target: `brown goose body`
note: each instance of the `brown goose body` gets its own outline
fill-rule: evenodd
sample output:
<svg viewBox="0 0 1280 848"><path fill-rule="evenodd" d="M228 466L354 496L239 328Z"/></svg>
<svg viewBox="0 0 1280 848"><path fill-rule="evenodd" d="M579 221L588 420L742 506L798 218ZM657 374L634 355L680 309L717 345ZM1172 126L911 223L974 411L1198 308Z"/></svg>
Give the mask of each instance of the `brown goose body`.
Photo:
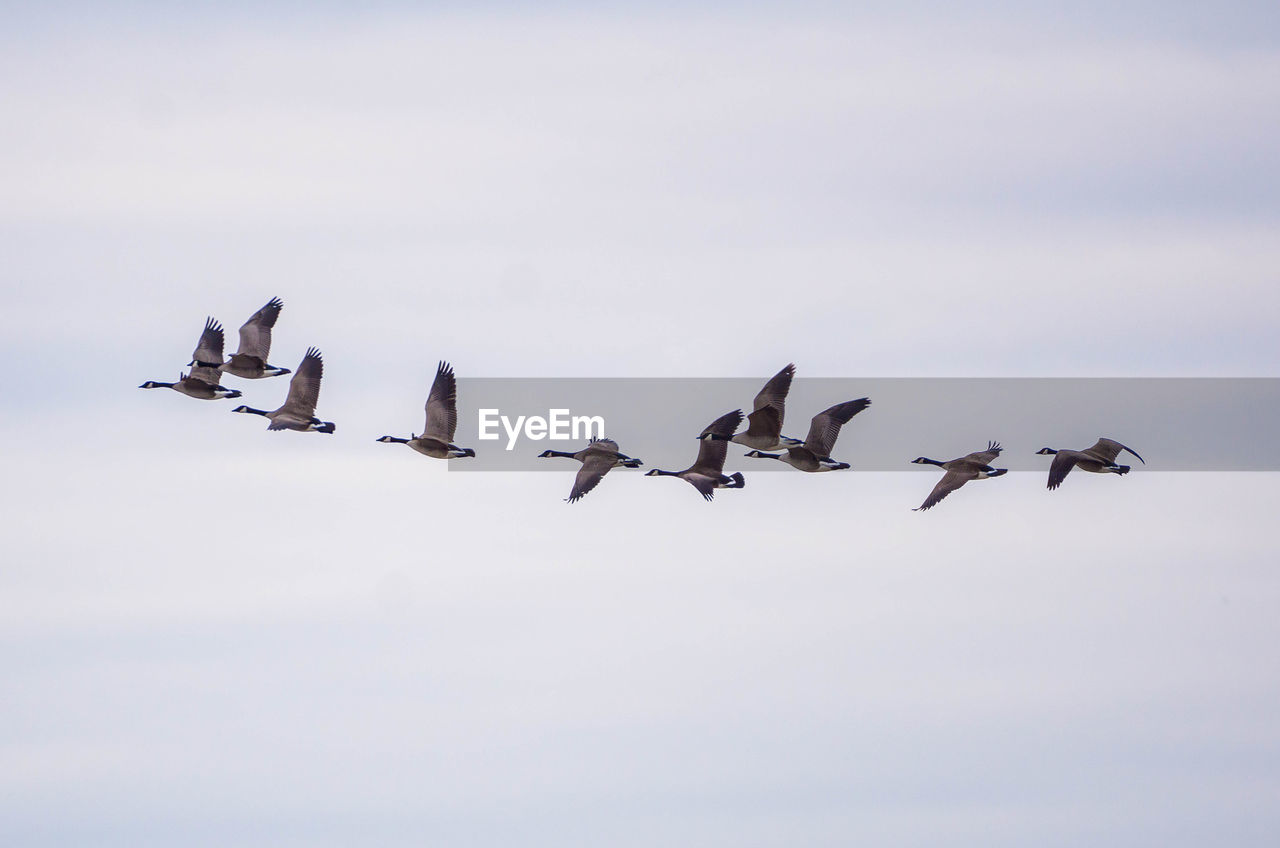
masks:
<svg viewBox="0 0 1280 848"><path fill-rule="evenodd" d="M474 450L460 447L453 443L457 422L456 399L456 378L451 365L441 360L424 406L425 420L423 432L407 439L388 435L378 438L378 442L405 444L422 455L438 459L450 459L476 456Z"/></svg>
<svg viewBox="0 0 1280 848"><path fill-rule="evenodd" d="M271 420L267 430L275 431L282 430L311 431L332 434L337 426L332 422L325 422L315 416L315 409L318 402L320 385L323 374L323 358L319 350L313 347L308 349L297 371L291 379L288 395L283 405L272 411L261 410L246 406L237 407L233 412L258 414Z"/></svg>
<svg viewBox="0 0 1280 848"><path fill-rule="evenodd" d="M772 454L754 450L748 453L747 457L776 459L787 463L799 470L807 472L823 472L850 468L850 464L833 460L830 455L842 426L871 404L867 397L835 404L814 416L806 440L800 445L786 447L784 454Z"/></svg>
<svg viewBox="0 0 1280 848"><path fill-rule="evenodd" d="M1057 450L1047 447L1037 451L1037 455L1054 455L1048 477L1047 488L1052 491L1059 487L1074 467L1092 473L1107 473L1119 475L1127 474L1131 470L1130 466L1117 464L1116 460L1122 450L1128 452L1145 464L1145 460L1135 451L1119 442L1102 436L1092 447L1081 450Z"/></svg>
<svg viewBox="0 0 1280 848"><path fill-rule="evenodd" d="M599 439L591 442L587 447L575 452L565 452L548 450L540 454L540 458L560 457L578 460L582 465L577 474L567 502L575 503L595 488L609 471L615 467L639 468L643 463L639 460L620 453L616 442L609 439Z"/></svg>
<svg viewBox="0 0 1280 848"><path fill-rule="evenodd" d="M220 373L215 365L211 366L203 363L221 362L224 340L223 329L219 322L209 316L193 353L190 372L179 376L176 382L147 381L138 387L143 389L168 388L195 399L207 400L228 399L241 397L240 391L224 387L219 384Z"/></svg>
<svg viewBox="0 0 1280 848"><path fill-rule="evenodd" d="M699 437L700 443L698 458L692 466L679 472L656 469L647 472L646 476L669 476L678 477L690 483L708 501L713 500L715 490L721 488L729 489L744 488L746 478L739 472L729 475L722 473L727 456L728 442L744 417L741 410L735 410L718 418L704 429Z"/></svg>
<svg viewBox="0 0 1280 848"><path fill-rule="evenodd" d="M769 380L754 399L752 412L746 416L748 427L746 431L731 436L731 441L756 450L772 451L802 444L800 440L780 435L785 413L785 401L795 374L795 364L788 364Z"/></svg>
<svg viewBox="0 0 1280 848"><path fill-rule="evenodd" d="M998 457L1002 450L998 442L990 442L987 450L973 453L945 462L919 457L911 462L918 464L931 464L943 468L946 472L922 504L913 511L924 511L930 509L954 491L960 488L970 481L1000 476L1007 473L1007 469L993 468L990 464Z"/></svg>
<svg viewBox="0 0 1280 848"><path fill-rule="evenodd" d="M269 302L251 316L239 329L239 349L219 366L222 372L246 379L258 379L291 373L289 369L270 365L267 361L271 346L272 330L284 305L280 298L272 298Z"/></svg>

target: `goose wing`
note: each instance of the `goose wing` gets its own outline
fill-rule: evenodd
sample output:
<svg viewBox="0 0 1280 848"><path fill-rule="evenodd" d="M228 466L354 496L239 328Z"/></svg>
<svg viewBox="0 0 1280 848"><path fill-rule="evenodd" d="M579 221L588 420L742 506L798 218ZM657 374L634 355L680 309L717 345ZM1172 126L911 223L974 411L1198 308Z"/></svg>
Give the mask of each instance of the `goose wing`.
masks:
<svg viewBox="0 0 1280 848"><path fill-rule="evenodd" d="M1048 490L1054 490L1061 485L1070 471L1082 457L1081 451L1062 450L1055 454L1049 470L1047 486Z"/></svg>
<svg viewBox="0 0 1280 848"><path fill-rule="evenodd" d="M1084 452L1102 460L1107 463L1114 463L1121 450L1129 452L1145 464L1145 460L1134 450L1114 440L1105 437L1099 438L1096 443Z"/></svg>
<svg viewBox="0 0 1280 848"><path fill-rule="evenodd" d="M953 470L949 470L942 477L920 507L915 511L922 511L930 509L954 491L961 487L976 475L971 472L965 472Z"/></svg>
<svg viewBox="0 0 1280 848"><path fill-rule="evenodd" d="M767 406L755 410L746 416L748 423L747 435L754 437L760 437L777 439L781 433L783 413L779 408Z"/></svg>
<svg viewBox="0 0 1280 848"><path fill-rule="evenodd" d="M987 466L999 456L1003 449L998 442L989 442L988 450L971 453L961 458L960 462L968 465L983 466Z"/></svg>
<svg viewBox="0 0 1280 848"><path fill-rule="evenodd" d="M610 454L616 457L619 451L618 445L614 440L608 439L595 439L590 442L587 448L588 452L594 453L598 451Z"/></svg>
<svg viewBox="0 0 1280 848"><path fill-rule="evenodd" d="M780 435L785 413L785 400L790 388L795 372L795 364L788 364L768 381L755 398L753 404L753 412L747 415L748 425L747 435L758 438L776 438Z"/></svg>
<svg viewBox="0 0 1280 848"><path fill-rule="evenodd" d="M861 398L834 405L811 418L811 427L803 446L820 458L828 457L838 437L841 427L855 415L868 407L870 403L869 398Z"/></svg>
<svg viewBox="0 0 1280 848"><path fill-rule="evenodd" d="M612 453L607 453L603 451L591 451L586 457L575 478L574 484L568 499L568 503L574 503L593 490L613 466L616 458L616 444Z"/></svg>
<svg viewBox="0 0 1280 848"><path fill-rule="evenodd" d="M689 470L707 474L719 480L727 455L728 441L716 439L705 439L700 441L699 455L695 463ZM742 410L735 410L718 418L702 431L702 435L713 434L728 438L734 434L743 419Z"/></svg>
<svg viewBox="0 0 1280 848"><path fill-rule="evenodd" d="M273 297L269 302L251 316L239 329L239 346L237 354L256 357L265 363L269 354L272 338L272 330L284 305L278 297Z"/></svg>
<svg viewBox="0 0 1280 848"><path fill-rule="evenodd" d="M312 346L307 351L291 380L287 399L279 411L306 422L314 417L315 408L318 402L320 385L323 374L323 361L321 352Z"/></svg>
<svg viewBox="0 0 1280 848"><path fill-rule="evenodd" d="M426 415L423 434L449 443L453 442L457 423L456 400L456 380L452 366L448 363L441 360L425 405Z"/></svg>
<svg viewBox="0 0 1280 848"><path fill-rule="evenodd" d="M776 374L767 382L754 399L753 410L760 410L766 408L773 408L778 410L780 420L785 410L785 400L790 388L795 372L795 364L788 364Z"/></svg>
<svg viewBox="0 0 1280 848"><path fill-rule="evenodd" d="M710 501L714 500L714 493L716 488L716 484L720 477L719 472L712 476L707 476L699 472L682 474L682 478L695 487L705 500Z"/></svg>
<svg viewBox="0 0 1280 848"><path fill-rule="evenodd" d="M219 369L211 367L198 365L193 365L186 379L198 380L215 387L219 385L222 373Z"/></svg>
<svg viewBox="0 0 1280 848"><path fill-rule="evenodd" d="M222 365L224 342L224 331L222 325L212 317L208 317L196 347L192 354L192 364L206 363L216 366ZM212 383L217 384L216 378Z"/></svg>

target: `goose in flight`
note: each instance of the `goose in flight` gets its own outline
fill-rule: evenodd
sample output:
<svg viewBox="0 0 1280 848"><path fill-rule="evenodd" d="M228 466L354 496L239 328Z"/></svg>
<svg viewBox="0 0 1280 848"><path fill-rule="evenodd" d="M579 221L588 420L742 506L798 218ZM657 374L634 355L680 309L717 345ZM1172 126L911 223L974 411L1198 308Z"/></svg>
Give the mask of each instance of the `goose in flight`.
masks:
<svg viewBox="0 0 1280 848"><path fill-rule="evenodd" d="M744 487L746 478L739 472L729 475L723 474L723 467L727 457L728 441L742 421L743 413L739 409L719 417L702 432L698 458L692 466L680 472L655 469L647 472L646 476L670 476L682 478L695 487L707 501L711 501L717 488L731 489ZM708 438L713 435L719 438Z"/></svg>
<svg viewBox="0 0 1280 848"><path fill-rule="evenodd" d="M611 468L618 467L638 468L643 464L641 460L633 458L619 452L617 443L609 439L598 439L589 443L587 447L576 452L569 452L546 450L538 458L562 457L576 459L582 463L567 501L573 503L579 500L596 487Z"/></svg>
<svg viewBox="0 0 1280 848"><path fill-rule="evenodd" d="M922 511L930 509L952 492L958 489L971 480L985 479L1002 475L1007 473L1007 469L991 467L990 463L998 457L1002 450L998 442L990 442L987 450L972 453L960 458L945 462L919 457L911 461L916 464L929 464L944 468L946 472L920 507L913 511Z"/></svg>
<svg viewBox="0 0 1280 848"><path fill-rule="evenodd" d="M250 317L239 329L239 347L237 352L229 357L226 362L217 365L223 372L247 379L255 379L277 376L290 373L290 369L269 365L267 361L272 341L272 330L284 305L276 296Z"/></svg>
<svg viewBox="0 0 1280 848"><path fill-rule="evenodd" d="M831 459L830 453L842 427L855 415L868 407L870 403L869 398L861 398L834 405L811 418L811 426L806 440L798 446L787 447L785 454L767 453L757 450L749 451L746 456L756 458L769 458L783 461L802 471L809 472L821 472L851 468L849 464Z"/></svg>
<svg viewBox="0 0 1280 848"><path fill-rule="evenodd" d="M209 316L192 357L190 374L180 374L178 381L171 383L148 380L138 387L144 389L169 388L192 398L210 400L241 397L242 392L219 385L220 374L217 364L221 362L224 343L224 331L219 322Z"/></svg>
<svg viewBox="0 0 1280 848"><path fill-rule="evenodd" d="M425 405L425 424L421 435L413 435L408 439L388 435L378 438L377 442L405 444L425 456L441 459L475 457L475 451L469 448L462 448L453 443L457 424L456 397L456 379L451 365L441 360Z"/></svg>
<svg viewBox="0 0 1280 848"><path fill-rule="evenodd" d="M1092 446L1082 450L1057 450L1046 447L1038 451L1036 455L1051 455L1055 457L1050 466L1047 487L1051 491L1059 487L1073 467L1093 473L1111 473L1119 475L1128 474L1131 466L1119 465L1115 461L1122 450L1128 452L1145 464L1145 460L1132 449L1114 440L1102 437Z"/></svg>
<svg viewBox="0 0 1280 848"><path fill-rule="evenodd" d="M731 436L731 441L758 450L780 450L790 447L798 447L803 444L800 440L780 435L785 413L785 400L795 373L795 364L788 364L768 381L754 399L753 412L747 415L748 430Z"/></svg>
<svg viewBox="0 0 1280 848"><path fill-rule="evenodd" d="M290 383L288 394L284 404L274 411L266 411L243 405L231 411L238 413L250 413L264 416L271 420L267 430L283 430L312 431L331 434L337 429L334 423L322 421L314 415L318 401L320 385L323 374L323 361L321 352L313 347L308 349Z"/></svg>

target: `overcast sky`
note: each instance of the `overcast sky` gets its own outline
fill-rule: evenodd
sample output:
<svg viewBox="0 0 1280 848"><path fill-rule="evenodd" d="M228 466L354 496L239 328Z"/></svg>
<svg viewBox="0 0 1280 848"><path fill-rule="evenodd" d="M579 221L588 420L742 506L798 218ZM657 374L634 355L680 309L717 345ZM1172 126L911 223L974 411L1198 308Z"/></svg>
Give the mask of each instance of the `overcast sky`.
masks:
<svg viewBox="0 0 1280 848"><path fill-rule="evenodd" d="M0 328L5 530L0 578L0 839L11 845L890 846L1273 845L1280 830L1280 636L1274 474L1161 473L1158 455L1124 478L1076 473L1052 495L1032 472L971 484L928 513L912 513L934 482L932 473L757 474L740 490L705 504L686 483L615 471L581 504L563 505L573 468L554 474L459 474L375 437L419 431L424 392L440 358L466 377L767 377L792 360L803 377L1280 376L1280 22L1274 4L872 4L855 13L825 4L753 8L559 4L535 15L511 4L464 7L212 4L196 12L138 3L7 5L0 40ZM285 299L271 359L293 369L309 344L326 353L319 415L339 423L336 435L266 433L263 420L137 384L177 377L208 314L234 328L273 295ZM1160 434L1111 432L1106 408L1082 406L1061 422L1081 447L1106 434L1142 449ZM1000 435L939 418L935 455L944 460ZM287 383L226 378L255 407L277 406ZM691 438L646 463L680 469L697 449ZM1015 433L1019 452L1041 447L1039 433Z"/></svg>

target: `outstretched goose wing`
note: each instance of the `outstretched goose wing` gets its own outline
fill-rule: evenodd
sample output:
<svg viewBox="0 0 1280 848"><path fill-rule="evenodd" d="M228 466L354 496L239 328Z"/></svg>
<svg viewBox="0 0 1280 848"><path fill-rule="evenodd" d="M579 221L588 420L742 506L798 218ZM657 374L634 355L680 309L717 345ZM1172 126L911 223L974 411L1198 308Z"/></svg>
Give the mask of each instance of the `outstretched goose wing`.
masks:
<svg viewBox="0 0 1280 848"><path fill-rule="evenodd" d="M613 454L594 451L590 452L585 459L575 478L574 484L568 499L568 503L574 503L593 490L613 466L616 458L616 444Z"/></svg>
<svg viewBox="0 0 1280 848"><path fill-rule="evenodd" d="M835 405L814 416L804 446L820 458L828 457L833 448L842 426L855 415L868 407L870 403L869 398L860 398Z"/></svg>
<svg viewBox="0 0 1280 848"><path fill-rule="evenodd" d="M776 374L767 382L754 399L753 410L759 410L767 407L777 409L780 419L784 415L786 398L790 388L795 372L795 364L788 364Z"/></svg>
<svg viewBox="0 0 1280 848"><path fill-rule="evenodd" d="M251 316L239 329L239 346L237 355L253 356L265 363L269 355L272 339L272 330L284 305L278 297L273 297L269 302Z"/></svg>
<svg viewBox="0 0 1280 848"><path fill-rule="evenodd" d="M202 333L195 349L192 354L192 360L194 364L204 363L215 367L222 365L224 342L224 333L222 325L212 317L208 317ZM216 378L212 383L217 384Z"/></svg>
<svg viewBox="0 0 1280 848"><path fill-rule="evenodd" d="M1055 454L1049 470L1047 486L1048 490L1054 490L1061 485L1071 470L1081 458L1081 454L1075 451L1063 450Z"/></svg>
<svg viewBox="0 0 1280 848"><path fill-rule="evenodd" d="M977 452L969 454L962 458L961 462L978 466L987 466L999 456L1003 449L998 442L989 442L988 450Z"/></svg>
<svg viewBox="0 0 1280 848"><path fill-rule="evenodd" d="M1108 438L1102 437L1092 446L1083 451L1108 463L1114 463L1121 450L1127 451L1145 464L1145 460L1135 451L1119 442Z"/></svg>
<svg viewBox="0 0 1280 848"><path fill-rule="evenodd" d="M916 511L922 511L930 509L954 491L961 487L975 475L952 470L945 473L936 485L930 494Z"/></svg>
<svg viewBox="0 0 1280 848"><path fill-rule="evenodd" d="M425 405L426 415L423 434L448 443L453 443L457 422L456 399L456 380L452 366L448 363L441 360Z"/></svg>
<svg viewBox="0 0 1280 848"><path fill-rule="evenodd" d="M321 380L323 376L323 361L321 352L312 346L307 351L291 380L287 398L280 411L305 422L313 418L318 400Z"/></svg>
<svg viewBox="0 0 1280 848"><path fill-rule="evenodd" d="M702 439L700 443L699 453L696 461L690 469L712 476L718 479L723 472L723 467L727 457L728 441L719 439ZM734 434L743 419L742 410L735 410L718 418L702 431L702 435L714 434L728 438Z"/></svg>

